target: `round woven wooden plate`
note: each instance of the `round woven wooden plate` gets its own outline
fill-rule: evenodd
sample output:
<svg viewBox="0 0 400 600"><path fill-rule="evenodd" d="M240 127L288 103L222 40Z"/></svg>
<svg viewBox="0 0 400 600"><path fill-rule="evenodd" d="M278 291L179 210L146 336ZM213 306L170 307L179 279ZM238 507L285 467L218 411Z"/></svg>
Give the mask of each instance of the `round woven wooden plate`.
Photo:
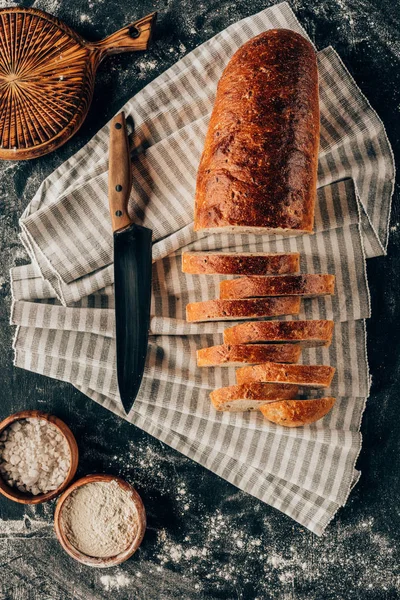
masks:
<svg viewBox="0 0 400 600"><path fill-rule="evenodd" d="M0 9L0 159L15 160L37 158L64 144L82 125L92 100L95 74L100 63L106 55L122 52L147 49L156 17L154 13L118 31L100 42L92 43L86 41L63 22L41 10L18 8Z"/></svg>

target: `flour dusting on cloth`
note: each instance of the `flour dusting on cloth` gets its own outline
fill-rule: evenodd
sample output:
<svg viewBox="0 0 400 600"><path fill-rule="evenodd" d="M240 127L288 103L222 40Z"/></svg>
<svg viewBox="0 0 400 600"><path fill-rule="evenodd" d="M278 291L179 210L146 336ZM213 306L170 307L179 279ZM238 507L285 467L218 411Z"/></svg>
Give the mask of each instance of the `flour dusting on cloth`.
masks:
<svg viewBox="0 0 400 600"><path fill-rule="evenodd" d="M100 130L89 143L45 180L20 219L21 237L32 264L11 270L13 302L11 321L18 326L14 344L15 365L71 383L89 397L249 493L286 514L320 536L360 477L354 466L361 446L360 424L370 386L366 349L365 321L371 313L364 259L385 254L394 178L393 157L384 127L332 47L317 52L320 81L321 131L315 228L315 235L291 237L194 233L193 216L196 174L219 77L233 53L250 38L270 28L290 28L308 37L286 2L234 24L194 50L144 88L121 109L135 121L132 193L128 210L134 221L153 230L153 287L149 349L142 387L129 416L123 414L116 381L115 358L112 240L107 193L107 175L109 124ZM233 383L235 369L197 369L196 349L220 344L226 323L186 323L185 304L217 297L221 276L201 277L181 273L181 252L207 250L249 252L300 252L302 272L335 274L337 286L336 296L303 300L299 319L335 319L335 330L331 348L305 348L301 360L306 364L330 364L338 370L328 394L338 397L332 412L317 423L291 431L265 421L260 414L217 413L210 404L209 391Z"/></svg>

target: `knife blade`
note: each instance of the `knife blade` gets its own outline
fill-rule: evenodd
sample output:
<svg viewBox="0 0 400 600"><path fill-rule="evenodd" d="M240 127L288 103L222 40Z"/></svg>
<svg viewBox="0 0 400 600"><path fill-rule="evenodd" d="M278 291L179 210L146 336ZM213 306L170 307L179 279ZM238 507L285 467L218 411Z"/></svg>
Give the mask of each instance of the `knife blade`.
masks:
<svg viewBox="0 0 400 600"><path fill-rule="evenodd" d="M126 123L124 113L120 112L111 122L110 133L108 191L109 204L113 234L114 252L114 278L116 338L117 377L121 400L125 411L128 415L135 400L141 384L146 360L150 319L152 261L152 231L133 222L128 215L128 205L132 184L131 162Z"/></svg>

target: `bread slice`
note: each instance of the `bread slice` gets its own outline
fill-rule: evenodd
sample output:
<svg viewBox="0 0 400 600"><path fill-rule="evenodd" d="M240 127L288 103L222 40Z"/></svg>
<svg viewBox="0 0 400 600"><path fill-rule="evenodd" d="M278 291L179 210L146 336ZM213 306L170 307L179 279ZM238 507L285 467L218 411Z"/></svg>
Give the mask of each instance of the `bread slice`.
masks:
<svg viewBox="0 0 400 600"><path fill-rule="evenodd" d="M334 325L333 321L327 320L306 320L286 321L273 320L269 321L246 322L229 328L224 331L224 343L229 345L244 344L248 343L295 342L300 343L304 346L329 346L331 343Z"/></svg>
<svg viewBox="0 0 400 600"><path fill-rule="evenodd" d="M275 402L266 404L260 407L261 412L265 418L272 422L285 427L298 427L313 423L324 417L331 410L335 403L336 398L330 397L305 400L282 400Z"/></svg>
<svg viewBox="0 0 400 600"><path fill-rule="evenodd" d="M243 252L245 253L226 252L222 253L206 252L186 252L182 254L182 272L190 274L219 274L226 275L230 274L245 275L261 275L276 274L297 273L299 269L299 253L267 253L259 252L251 253Z"/></svg>
<svg viewBox="0 0 400 600"><path fill-rule="evenodd" d="M325 387L329 387L335 372L335 368L323 365L296 365L282 364L271 362L245 367L238 369L236 373L237 383L242 384L256 382L283 383L293 384L301 386L320 388Z"/></svg>
<svg viewBox="0 0 400 600"><path fill-rule="evenodd" d="M258 344L242 344L240 345L220 345L204 348L197 351L197 365L200 367L208 367L215 366L224 367L239 366L255 364L271 361L281 363L296 363L299 359L301 352L301 346L298 344L272 344L268 345Z"/></svg>
<svg viewBox="0 0 400 600"><path fill-rule="evenodd" d="M292 314L298 314L300 309L300 299L295 297L289 297L287 298L264 298L229 300L222 300L218 299L188 304L186 308L186 318L188 322L252 319L262 317L268 317Z"/></svg>
<svg viewBox="0 0 400 600"><path fill-rule="evenodd" d="M253 384L236 385L220 388L210 393L211 400L216 410L221 411L239 412L257 410L267 402L270 401L274 402L278 399L286 399L295 398L298 392L297 387L292 385L278 385L262 383L251 383Z"/></svg>
<svg viewBox="0 0 400 600"><path fill-rule="evenodd" d="M307 274L305 275L284 275L261 277L246 277L230 280L225 280L220 283L220 298L228 299L258 297L269 296L288 296L293 295L305 297L311 297L334 294L335 276L324 274Z"/></svg>

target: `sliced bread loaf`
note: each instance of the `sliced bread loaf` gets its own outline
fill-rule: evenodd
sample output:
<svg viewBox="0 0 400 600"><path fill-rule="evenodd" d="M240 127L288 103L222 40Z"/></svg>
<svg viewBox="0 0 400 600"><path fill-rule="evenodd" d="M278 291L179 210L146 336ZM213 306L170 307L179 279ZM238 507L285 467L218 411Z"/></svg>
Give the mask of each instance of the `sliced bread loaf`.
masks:
<svg viewBox="0 0 400 600"><path fill-rule="evenodd" d="M260 344L242 344L240 345L219 345L201 349L197 351L197 363L199 367L205 367L218 366L222 367L239 366L255 364L271 361L281 363L296 363L299 359L301 352L301 346L298 344L272 344L268 345Z"/></svg>
<svg viewBox="0 0 400 600"><path fill-rule="evenodd" d="M222 300L218 299L188 304L186 308L186 318L188 322L252 319L262 317L268 317L292 314L298 314L300 309L300 299L295 297L289 297L287 298L264 298L229 300Z"/></svg>
<svg viewBox="0 0 400 600"><path fill-rule="evenodd" d="M304 365L282 364L271 362L245 367L238 369L236 373L237 383L242 384L256 382L285 383L318 388L325 387L329 387L335 372L335 368L323 365Z"/></svg>
<svg viewBox="0 0 400 600"><path fill-rule="evenodd" d="M235 279L222 281L220 284L220 298L227 299L256 297L271 296L288 296L293 295L305 297L312 297L324 295L329 295L334 293L335 278L333 275L321 274L307 274L305 275L284 275L261 277L246 277Z"/></svg>
<svg viewBox="0 0 400 600"><path fill-rule="evenodd" d="M282 321L274 320L272 321L246 322L229 328L224 331L224 343L231 345L251 343L294 342L300 343L304 346L329 346L331 343L334 325L333 321L327 320L312 320Z"/></svg>
<svg viewBox="0 0 400 600"><path fill-rule="evenodd" d="M325 416L331 410L335 403L336 398L330 397L305 400L281 400L276 402L264 404L260 409L264 417L270 421L279 425L287 427L300 427L317 421Z"/></svg>
<svg viewBox="0 0 400 600"><path fill-rule="evenodd" d="M261 275L295 273L299 271L299 253L265 253L261 252L251 253L244 253L226 252L222 253L206 252L187 252L182 254L182 272L190 274L219 274L226 275L230 274L245 275Z"/></svg>
<svg viewBox="0 0 400 600"><path fill-rule="evenodd" d="M216 410L221 411L239 412L256 410L267 402L279 399L286 399L295 398L298 392L297 387L292 385L278 385L262 383L252 383L254 384L234 385L217 389L210 393L211 400Z"/></svg>

